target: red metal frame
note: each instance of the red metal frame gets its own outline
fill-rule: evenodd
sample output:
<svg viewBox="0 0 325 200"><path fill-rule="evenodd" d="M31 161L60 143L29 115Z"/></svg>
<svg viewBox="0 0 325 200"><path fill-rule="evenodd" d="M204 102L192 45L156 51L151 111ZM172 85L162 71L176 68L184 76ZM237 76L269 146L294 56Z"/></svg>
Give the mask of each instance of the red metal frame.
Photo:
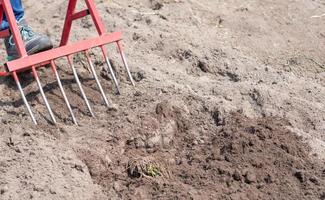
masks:
<svg viewBox="0 0 325 200"><path fill-rule="evenodd" d="M102 46L109 43L116 42L118 46L120 46L119 42L122 38L122 34L119 32L109 33L109 34L105 32L105 28L93 1L94 0L85 0L87 9L81 11L75 12L77 0L69 0L64 26L61 38L60 47L33 55L28 56L26 51L22 40L20 34L10 2L10 0L0 0L0 20L4 13L7 17L9 24L10 30L6 30L0 31L0 38L8 37L12 33L20 58L12 61L7 62L4 67L5 67L6 71L0 72L0 76L14 75L13 71L16 72L23 71L32 67L33 66L37 66L41 64L48 63L53 60L57 58L67 56L75 53L81 51L90 49L97 46L100 46L103 52L106 53L106 49ZM70 34L73 21L86 16L91 15L93 21L99 35L99 37L77 42L73 44L68 44Z"/></svg>
<svg viewBox="0 0 325 200"><path fill-rule="evenodd" d="M105 103L109 108L110 104L97 76L91 59L88 54L89 50L95 47L100 47L105 61L107 65L106 71L111 74L112 78L117 90L117 93L120 93L119 84L116 78L115 73L111 65L107 55L107 51L104 45L111 43L116 43L128 76L133 86L135 86L135 84L128 66L126 58L123 52L120 41L123 35L120 32L106 33L98 12L93 1L94 0L84 0L86 3L87 9L75 12L77 0L69 0L68 7L62 33L60 47L36 54L32 55L27 55L13 11L9 0L0 0L0 23L4 13L9 21L9 30L0 31L0 37L7 37L12 35L20 58L5 63L4 67L6 71L0 71L0 76L7 76L11 75L15 81L30 116L35 125L37 123L36 119L24 93L23 89L20 83L17 73L26 70L31 69L47 109L50 115L53 124L56 124L56 119L44 92L39 76L38 76L36 68L48 64L50 64L65 102L67 106L74 123L77 124L72 108L66 95L54 60L61 57L66 57L82 96L91 115L94 116L90 105L81 83L76 69L73 64L72 59L73 54L79 52L84 52L87 58L93 77L94 78ZM90 15L93 21L99 35L98 37L85 40L70 44L68 43L73 21L86 16Z"/></svg>
<svg viewBox="0 0 325 200"><path fill-rule="evenodd" d="M7 68L9 72L23 70L30 67L38 64L47 62L47 61L73 54L74 52L78 52L90 49L91 48L99 46L110 43L115 42L121 39L122 33L118 32L114 32L116 33L107 34L94 38L82 41L77 42L73 44L68 44L64 46L54 49L25 57L6 63L6 68Z"/></svg>
<svg viewBox="0 0 325 200"><path fill-rule="evenodd" d="M63 46L67 44L69 39L72 24L73 20L75 20L83 17L90 14L92 18L97 30L99 34L99 35L103 35L105 32L105 28L101 20L97 10L94 3L93 4L93 0L85 0L88 9L81 11L76 13L75 11L77 2L77 0L70 0L68 5L68 9L66 15L65 21L64 28L62 33L60 46Z"/></svg>

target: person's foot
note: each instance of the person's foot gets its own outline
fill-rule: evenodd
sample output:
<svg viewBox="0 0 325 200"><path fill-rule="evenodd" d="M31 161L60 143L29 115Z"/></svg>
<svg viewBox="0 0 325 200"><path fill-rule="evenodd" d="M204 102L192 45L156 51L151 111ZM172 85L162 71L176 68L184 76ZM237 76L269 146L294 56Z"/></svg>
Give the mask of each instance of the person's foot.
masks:
<svg viewBox="0 0 325 200"><path fill-rule="evenodd" d="M37 33L34 32L28 25L25 19L21 19L18 23L18 25L20 32L22 38L28 55L34 54L37 53L48 50L53 48L53 45L51 41L47 36ZM18 54L13 36L11 34L11 36L7 38L6 37L4 41L6 48L8 59L8 61L13 60L19 58L19 54Z"/></svg>

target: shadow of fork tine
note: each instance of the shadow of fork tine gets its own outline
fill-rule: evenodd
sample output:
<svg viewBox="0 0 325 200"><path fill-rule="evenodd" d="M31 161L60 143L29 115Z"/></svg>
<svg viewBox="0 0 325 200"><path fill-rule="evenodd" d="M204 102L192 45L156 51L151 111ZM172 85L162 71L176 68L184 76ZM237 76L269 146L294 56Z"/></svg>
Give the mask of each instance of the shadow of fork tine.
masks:
<svg viewBox="0 0 325 200"><path fill-rule="evenodd" d="M129 78L133 86L135 86L135 84L134 80L132 76L129 68L128 65L125 54L124 53L122 46L120 42L120 41L115 42L117 43L118 49L120 54L125 68L127 72Z"/></svg>
<svg viewBox="0 0 325 200"><path fill-rule="evenodd" d="M72 55L67 56L68 62L68 63L70 66L73 72L74 77L81 93L83 98L90 113L92 117L96 117L95 116L93 112L87 97L82 86L75 67L74 66L71 56Z"/></svg>
<svg viewBox="0 0 325 200"><path fill-rule="evenodd" d="M87 50L85 51L84 52L86 57L89 65L90 67L91 72L96 82L101 94L104 101L107 107L110 107L110 103L107 98L107 97L99 80L95 70L94 66Z"/></svg>
<svg viewBox="0 0 325 200"><path fill-rule="evenodd" d="M46 107L49 113L53 123L56 124L56 120L53 113L51 108L46 97L42 86L36 70L34 65L33 67L32 65L32 72L34 77L36 81L40 91Z"/></svg>
<svg viewBox="0 0 325 200"><path fill-rule="evenodd" d="M120 94L121 94L119 84L116 78L115 73L109 60L107 54L107 52L104 46L100 46L103 56L104 59L107 65L107 68L105 68L108 74L109 73L110 73L112 77L114 83L116 87L117 93Z"/></svg>
<svg viewBox="0 0 325 200"><path fill-rule="evenodd" d="M51 62L51 67L54 73L60 89L62 95L69 111L73 122L75 125L79 125L78 124L72 109L71 106L71 105L67 97L63 87L62 84L60 77L58 73L57 68L54 61L52 59Z"/></svg>
<svg viewBox="0 0 325 200"><path fill-rule="evenodd" d="M34 124L37 125L37 122L33 113L29 105L25 95L22 88L18 77L16 72L14 71L12 74L13 77L20 92L22 98L26 107L31 118Z"/></svg>

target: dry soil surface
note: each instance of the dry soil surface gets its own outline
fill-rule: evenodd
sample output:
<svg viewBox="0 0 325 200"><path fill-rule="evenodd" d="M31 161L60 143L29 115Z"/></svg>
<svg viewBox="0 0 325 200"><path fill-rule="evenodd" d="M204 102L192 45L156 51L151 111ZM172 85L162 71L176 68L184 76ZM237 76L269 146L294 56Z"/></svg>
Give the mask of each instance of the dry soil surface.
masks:
<svg viewBox="0 0 325 200"><path fill-rule="evenodd" d="M78 127L72 123L54 76L48 68L38 69L44 89L58 122L57 126L52 125L35 81L28 77L23 80L24 90L38 121L38 126L33 125L27 113L18 91L10 78L1 78L0 93L0 199L9 200L33 199L82 200L125 199L325 199L325 62L324 58L325 40L325 1L321 0L203 0L96 0L97 5L108 31L123 31L123 42L136 87L130 84L114 44L108 45L109 55L121 86L121 94L117 95L99 50L94 48L91 54L105 91L115 106L107 109L86 66L86 60L82 54L75 55L74 60L84 88L96 116L91 118L65 59L56 60L59 72L79 123ZM57 47L59 43L67 4L65 0L25 0L26 18L34 29L50 36ZM95 27L89 18L74 23L71 42L96 35Z"/></svg>

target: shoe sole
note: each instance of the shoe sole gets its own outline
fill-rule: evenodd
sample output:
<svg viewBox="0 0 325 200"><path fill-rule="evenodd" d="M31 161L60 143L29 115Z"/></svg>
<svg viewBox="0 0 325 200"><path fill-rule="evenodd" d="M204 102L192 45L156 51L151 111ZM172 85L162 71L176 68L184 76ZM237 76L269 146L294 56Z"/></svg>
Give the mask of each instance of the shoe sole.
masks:
<svg viewBox="0 0 325 200"><path fill-rule="evenodd" d="M53 45L45 44L41 44L39 45L38 45L34 47L27 52L28 55L36 54L41 52L49 50L53 48Z"/></svg>
<svg viewBox="0 0 325 200"><path fill-rule="evenodd" d="M51 44L40 44L36 46L35 46L31 49L27 51L27 54L30 55L36 54L42 52L52 49L53 49L53 45ZM9 57L8 55L7 60L10 61L15 60L20 58L18 57Z"/></svg>

